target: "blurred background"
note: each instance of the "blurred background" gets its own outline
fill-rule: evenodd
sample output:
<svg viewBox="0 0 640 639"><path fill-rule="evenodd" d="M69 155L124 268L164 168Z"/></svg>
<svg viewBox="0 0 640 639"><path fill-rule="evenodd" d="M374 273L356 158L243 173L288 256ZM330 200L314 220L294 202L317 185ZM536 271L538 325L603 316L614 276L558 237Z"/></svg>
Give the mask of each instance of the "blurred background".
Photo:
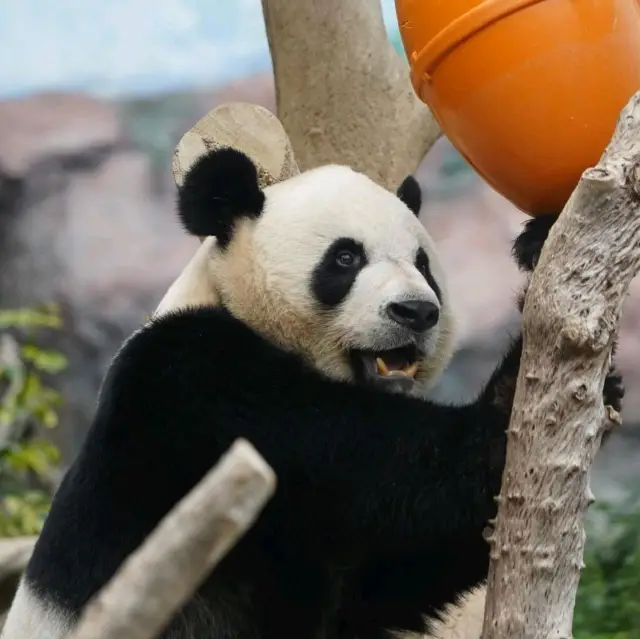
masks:
<svg viewBox="0 0 640 639"><path fill-rule="evenodd" d="M198 246L181 232L174 214L175 189L170 169L172 150L184 132L217 103L240 100L257 103L275 112L274 86L260 0L112 0L1 0L0 5L0 396L0 494L0 536L37 533L53 487L80 446L92 415L103 372L124 338L146 319ZM448 270L460 326L457 355L433 395L445 401L463 401L476 395L518 325L514 299L523 282L510 257L510 246L525 217L482 182L445 140L440 140L416 172L426 198L421 217L438 244ZM593 488L601 506L591 510L588 560L576 617L577 636L640 637L640 524L633 508L640 469L640 290L636 282L624 314L617 360L626 377L627 394L623 428L601 449L593 475ZM389 38L401 50L392 0L382 1Z"/></svg>

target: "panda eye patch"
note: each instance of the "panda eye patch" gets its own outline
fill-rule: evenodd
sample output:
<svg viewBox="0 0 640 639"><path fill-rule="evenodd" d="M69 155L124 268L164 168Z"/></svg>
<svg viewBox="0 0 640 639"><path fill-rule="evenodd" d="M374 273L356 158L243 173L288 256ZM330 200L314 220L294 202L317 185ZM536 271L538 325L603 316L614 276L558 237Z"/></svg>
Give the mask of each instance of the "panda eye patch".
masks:
<svg viewBox="0 0 640 639"><path fill-rule="evenodd" d="M420 273L425 279L436 295L439 301L442 301L441 296L441 291L431 271L429 259L424 249L420 248L417 253L415 261L415 266Z"/></svg>
<svg viewBox="0 0 640 639"><path fill-rule="evenodd" d="M335 307L345 299L361 271L367 265L367 256L363 245L349 236L335 239L327 248L313 270L310 283L313 296L323 307L330 308Z"/></svg>

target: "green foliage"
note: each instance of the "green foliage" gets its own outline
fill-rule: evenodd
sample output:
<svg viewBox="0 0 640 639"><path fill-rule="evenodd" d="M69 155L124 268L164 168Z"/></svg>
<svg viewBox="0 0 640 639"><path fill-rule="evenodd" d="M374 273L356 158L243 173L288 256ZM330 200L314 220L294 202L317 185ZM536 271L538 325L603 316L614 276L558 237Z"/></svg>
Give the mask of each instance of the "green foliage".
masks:
<svg viewBox="0 0 640 639"><path fill-rule="evenodd" d="M605 532L597 536L592 534L588 538L585 559L586 566L582 574L576 604L574 619L574 636L578 639L640 639L640 510L636 496L617 506L609 504L597 505L596 512L605 517Z"/></svg>
<svg viewBox="0 0 640 639"><path fill-rule="evenodd" d="M60 328L62 324L61 318L55 305L46 305L40 310L27 308L11 309L0 309L0 330L5 330L11 328L26 329L46 327L51 328Z"/></svg>
<svg viewBox="0 0 640 639"><path fill-rule="evenodd" d="M46 378L55 375L64 370L67 364L66 358L56 351L40 349L34 342L34 334L43 329L58 329L63 324L56 306L46 306L40 309L18 309L0 310L0 537L39 534L45 516L50 506L51 492L47 485L52 472L59 461L59 451L51 443L32 434L42 428L54 428L58 423L58 410L61 403L61 396L46 384Z"/></svg>

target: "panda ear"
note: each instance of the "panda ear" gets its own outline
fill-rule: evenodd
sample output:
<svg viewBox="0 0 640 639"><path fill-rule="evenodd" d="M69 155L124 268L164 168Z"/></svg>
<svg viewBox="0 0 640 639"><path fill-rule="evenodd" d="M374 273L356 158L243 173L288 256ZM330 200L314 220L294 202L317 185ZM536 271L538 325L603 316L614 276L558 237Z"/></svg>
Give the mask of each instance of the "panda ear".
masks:
<svg viewBox="0 0 640 639"><path fill-rule="evenodd" d="M215 236L223 249L229 242L233 234L235 223L243 217L254 219L259 217L263 209L265 195L259 186L257 168L250 158L240 151L230 148L222 148L208 153L200 157L188 171L178 191L178 213L180 220L188 233L201 237L206 236Z"/></svg>
<svg viewBox="0 0 640 639"><path fill-rule="evenodd" d="M422 202L422 193L418 182L412 175L408 175L399 187L397 193L398 198L403 201L408 208L418 217Z"/></svg>

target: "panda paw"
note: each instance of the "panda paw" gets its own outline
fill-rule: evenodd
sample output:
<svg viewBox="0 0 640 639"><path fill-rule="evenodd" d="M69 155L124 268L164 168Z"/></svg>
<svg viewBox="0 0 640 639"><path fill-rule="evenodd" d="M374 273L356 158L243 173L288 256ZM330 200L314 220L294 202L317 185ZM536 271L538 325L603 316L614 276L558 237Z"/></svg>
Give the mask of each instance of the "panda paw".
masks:
<svg viewBox="0 0 640 639"><path fill-rule="evenodd" d="M603 391L603 400L605 406L609 406L618 413L620 413L622 409L622 401L625 395L625 388L622 375L613 364L605 380Z"/></svg>
<svg viewBox="0 0 640 639"><path fill-rule="evenodd" d="M620 422L620 414L622 410L622 403L625 393L624 381L622 376L616 368L613 363L604 382L603 395L603 402L605 407L614 411L615 417L610 411L606 429L602 437L602 444L604 444L615 428Z"/></svg>
<svg viewBox="0 0 640 639"><path fill-rule="evenodd" d="M512 249L512 254L520 270L526 273L532 273L539 259L540 254L551 228L557 219L559 215L545 215L537 218L532 218L525 223L524 229L515 240ZM528 287L528 282L518 296L517 301L517 305L519 312L523 311L526 292Z"/></svg>
<svg viewBox="0 0 640 639"><path fill-rule="evenodd" d="M557 215L546 215L528 220L525 224L523 230L516 239L513 245L512 252L518 266L524 272L533 272L539 258L541 251L548 236L549 231L559 216Z"/></svg>

